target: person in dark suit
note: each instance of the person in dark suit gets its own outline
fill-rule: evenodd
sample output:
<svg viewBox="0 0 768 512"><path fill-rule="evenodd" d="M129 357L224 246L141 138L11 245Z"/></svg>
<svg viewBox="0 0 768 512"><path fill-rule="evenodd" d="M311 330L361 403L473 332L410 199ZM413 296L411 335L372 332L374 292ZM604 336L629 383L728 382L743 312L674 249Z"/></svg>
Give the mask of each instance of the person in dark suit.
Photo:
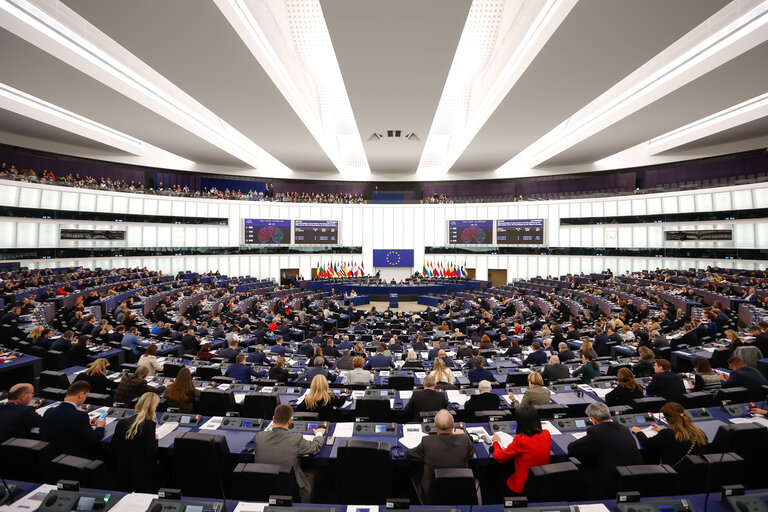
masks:
<svg viewBox="0 0 768 512"><path fill-rule="evenodd" d="M281 404L275 408L271 430L259 432L254 439L254 462L259 463L280 465L289 464L293 466L302 501L310 503L312 492L312 481L311 476L304 473L299 462L299 457L317 454L322 448L325 428L318 428L313 431L315 438L311 441L307 441L300 432L289 432L289 428L292 421L293 410L289 404Z"/></svg>
<svg viewBox="0 0 768 512"><path fill-rule="evenodd" d="M768 385L768 380L755 368L746 366L743 360L737 357L733 357L728 360L728 365L732 371L729 376L721 374L721 380L723 380L722 387L727 388L741 386L753 391L759 391L762 385Z"/></svg>
<svg viewBox="0 0 768 512"><path fill-rule="evenodd" d="M558 356L561 362L571 360L576 358L574 352L568 348L567 342L561 342L558 346Z"/></svg>
<svg viewBox="0 0 768 512"><path fill-rule="evenodd" d="M669 402L659 409L664 415L668 428L663 428L655 423L650 426L658 434L649 438L637 425L630 430L637 436L639 441L650 453L647 459L654 462L658 460L660 464L668 464L674 469L685 460L688 455L700 455L706 447L708 441L705 433L694 425L693 421L685 414L685 410L679 403Z"/></svg>
<svg viewBox="0 0 768 512"><path fill-rule="evenodd" d="M443 409L436 414L434 423L437 435L423 437L420 444L406 452L407 459L411 461L420 461L424 463L421 485L422 494L426 496L433 480L435 469L446 468L467 468L469 460L475 451L470 439L462 429L455 429L452 415L447 410Z"/></svg>
<svg viewBox="0 0 768 512"><path fill-rule="evenodd" d="M133 399L139 397L147 392L152 392L160 394L165 390L165 386L160 386L156 388L152 387L145 381L149 371L146 366L138 366L134 374L125 374L118 385L115 393L114 402L122 403L129 407Z"/></svg>
<svg viewBox="0 0 768 512"><path fill-rule="evenodd" d="M654 375L646 388L647 393L662 397L669 402L682 402L683 396L686 392L681 375L671 371L671 364L665 359L656 359L654 367Z"/></svg>
<svg viewBox="0 0 768 512"><path fill-rule="evenodd" d="M30 436L30 430L35 427L39 427L42 420L41 416L37 414L34 407L28 405L34 393L34 388L32 384L26 383L19 383L10 388L6 404L0 404L0 444L11 438L26 438Z"/></svg>
<svg viewBox="0 0 768 512"><path fill-rule="evenodd" d="M610 355L610 347L608 344L610 340L608 335L604 333L600 327L596 327L595 332L595 336L593 342L592 342L594 350L596 351L599 357L606 356Z"/></svg>
<svg viewBox="0 0 768 512"><path fill-rule="evenodd" d="M110 443L110 451L114 461L117 472L116 481L123 485L122 490L137 492L153 493L157 491L158 460L157 456L158 442L156 435L156 409L160 399L157 394L148 392L142 395L136 405L134 415L120 420L117 424Z"/></svg>
<svg viewBox="0 0 768 512"><path fill-rule="evenodd" d="M220 358L225 359L230 363L234 363L236 357L240 352L238 349L238 341L233 339L233 340L229 342L229 346L226 348L220 350L216 353L216 357Z"/></svg>
<svg viewBox="0 0 768 512"><path fill-rule="evenodd" d="M286 354L290 355L294 352L289 348L283 345L283 340L282 336L277 336L275 340L276 344L271 347L270 352L285 357Z"/></svg>
<svg viewBox="0 0 768 512"><path fill-rule="evenodd" d="M339 349L335 346L333 338L329 338L327 344L322 348L322 352L325 357L332 357L337 358L341 356Z"/></svg>
<svg viewBox="0 0 768 512"><path fill-rule="evenodd" d="M277 357L273 365L269 368L268 373L269 379L275 380L281 383L286 384L290 377L290 373L285 367L285 359L281 357Z"/></svg>
<svg viewBox="0 0 768 512"><path fill-rule="evenodd" d="M369 358L365 366L365 370L369 370L373 368L382 368L387 367L394 368L395 364L390 357L384 354L385 346L382 344L377 347L376 354L375 354Z"/></svg>
<svg viewBox="0 0 768 512"><path fill-rule="evenodd" d="M541 346L539 342L534 341L531 346L533 351L529 354L523 362L523 364L527 366L534 365L545 365L547 362L547 352L540 350Z"/></svg>
<svg viewBox="0 0 768 512"><path fill-rule="evenodd" d="M267 370L261 370L257 371L245 364L246 356L244 353L238 353L235 359L235 363L228 368L225 375L234 378L240 382L246 384L251 383L251 377L261 378L267 375Z"/></svg>
<svg viewBox="0 0 768 512"><path fill-rule="evenodd" d="M542 376L546 382L553 382L562 379L570 378L570 371L568 367L561 363L558 355L552 355L549 359L549 364L543 368Z"/></svg>
<svg viewBox="0 0 768 512"><path fill-rule="evenodd" d="M680 345L696 346L700 344L699 338L697 334L693 331L691 324L685 324L683 328L685 333L680 337L676 339L671 341L671 348L674 350Z"/></svg>
<svg viewBox="0 0 768 512"><path fill-rule="evenodd" d="M259 344L255 346L255 351L247 355L246 361L251 364L264 365L271 365L272 361L263 351L263 345Z"/></svg>
<svg viewBox="0 0 768 512"><path fill-rule="evenodd" d="M181 341L183 347L184 353L189 354L194 354L198 352L200 343L195 335L194 329L188 329L186 334L182 336Z"/></svg>
<svg viewBox="0 0 768 512"><path fill-rule="evenodd" d="M72 347L72 342L74 338L74 332L69 330L60 337L52 342L52 343L48 350L52 350L64 352L68 352Z"/></svg>
<svg viewBox="0 0 768 512"><path fill-rule="evenodd" d="M83 404L90 390L90 385L84 381L76 381L68 387L64 401L57 406L48 410L43 417L40 427L40 434L41 440L48 442L61 453L91 459L98 458L101 441L104 435L106 420L98 421L96 419L90 420L87 413L79 409Z"/></svg>
<svg viewBox="0 0 768 512"><path fill-rule="evenodd" d="M410 399L404 409L403 417L408 421L413 421L420 422L421 420L419 413L430 411L436 411L447 408L448 402L446 395L443 392L435 390L436 380L434 376L428 375L423 380L423 389L414 391Z"/></svg>
<svg viewBox="0 0 768 512"><path fill-rule="evenodd" d="M89 369L77 376L75 380L86 380L90 385L91 392L102 394L106 394L110 393L117 388L118 384L114 381L108 378L106 369L109 365L108 359L100 358L89 364Z"/></svg>
<svg viewBox="0 0 768 512"><path fill-rule="evenodd" d="M500 397L496 394L492 393L492 386L489 380L481 380L478 385L478 393L471 396L464 405L464 408L467 414L471 417L473 413L477 411L496 410L500 410Z"/></svg>
<svg viewBox="0 0 768 512"><path fill-rule="evenodd" d="M585 436L571 443L568 447L568 455L578 458L583 465L585 474L585 480L595 498L612 496L616 494L616 466L643 464L642 458L633 435L627 428L611 420L610 411L604 403L595 402L590 404L585 411L593 425L587 429Z"/></svg>
<svg viewBox="0 0 768 512"><path fill-rule="evenodd" d="M471 384L478 383L484 380L489 381L494 381L496 380L493 374L490 370L484 368L485 361L485 357L479 355L474 358L474 366L467 374L468 379Z"/></svg>

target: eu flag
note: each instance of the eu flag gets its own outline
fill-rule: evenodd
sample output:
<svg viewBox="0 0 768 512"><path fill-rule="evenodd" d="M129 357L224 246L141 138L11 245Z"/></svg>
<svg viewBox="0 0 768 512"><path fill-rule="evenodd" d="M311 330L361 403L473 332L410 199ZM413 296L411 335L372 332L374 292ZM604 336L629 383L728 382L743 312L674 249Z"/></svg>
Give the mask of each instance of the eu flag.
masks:
<svg viewBox="0 0 768 512"><path fill-rule="evenodd" d="M373 267L413 267L414 263L414 249L373 249Z"/></svg>

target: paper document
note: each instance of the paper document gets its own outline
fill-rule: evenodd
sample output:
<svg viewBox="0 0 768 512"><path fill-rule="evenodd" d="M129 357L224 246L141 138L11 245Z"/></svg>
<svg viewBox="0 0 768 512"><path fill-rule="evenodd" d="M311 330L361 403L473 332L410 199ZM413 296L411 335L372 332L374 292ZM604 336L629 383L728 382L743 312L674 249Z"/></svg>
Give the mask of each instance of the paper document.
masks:
<svg viewBox="0 0 768 512"><path fill-rule="evenodd" d="M403 436L397 440L409 449L413 449L420 444L421 440L426 434L423 432L420 424L405 424L403 427Z"/></svg>
<svg viewBox="0 0 768 512"><path fill-rule="evenodd" d="M461 393L457 390L446 390L446 394L449 402L456 403L463 405L470 397Z"/></svg>
<svg viewBox="0 0 768 512"><path fill-rule="evenodd" d="M57 405L56 403L52 404L41 407L36 408L36 412L41 416L44 416L45 412L49 409Z"/></svg>
<svg viewBox="0 0 768 512"><path fill-rule="evenodd" d="M272 393L274 389L273 387L269 386L264 386L260 391L260 392L265 393Z"/></svg>
<svg viewBox="0 0 768 512"><path fill-rule="evenodd" d="M383 370L379 372L379 375L382 377L389 377L391 372L388 370Z"/></svg>
<svg viewBox="0 0 768 512"><path fill-rule="evenodd" d="M268 503L256 502L248 502L240 501L235 508L233 512L263 512L264 508L268 505Z"/></svg>
<svg viewBox="0 0 768 512"><path fill-rule="evenodd" d="M218 429L221 425L223 417L219 416L213 416L200 427L200 430L214 430Z"/></svg>
<svg viewBox="0 0 768 512"><path fill-rule="evenodd" d="M646 427L641 429L641 432L644 433L647 438L650 438L655 436L659 433L651 427Z"/></svg>
<svg viewBox="0 0 768 512"><path fill-rule="evenodd" d="M571 435L576 439L580 439L587 435L585 431L581 431L583 432L571 432Z"/></svg>
<svg viewBox="0 0 768 512"><path fill-rule="evenodd" d="M340 422L335 424L333 436L337 438L350 438L353 436L354 428L354 422Z"/></svg>
<svg viewBox="0 0 768 512"><path fill-rule="evenodd" d="M231 383L222 383L217 386L218 388L219 389L225 391L229 389L231 385L229 384Z"/></svg>
<svg viewBox="0 0 768 512"><path fill-rule="evenodd" d="M606 395L612 391L614 389L610 388L598 388L593 390L593 393L597 395L600 399L605 399Z"/></svg>
<svg viewBox="0 0 768 512"><path fill-rule="evenodd" d="M244 401L245 397L247 394L247 392L236 392L232 395L234 395L234 399L237 404L242 404Z"/></svg>
<svg viewBox="0 0 768 512"><path fill-rule="evenodd" d="M512 404L512 399L507 395L502 395L501 397L507 404L511 406Z"/></svg>
<svg viewBox="0 0 768 512"><path fill-rule="evenodd" d="M296 404L297 405L301 404L303 402L308 391L309 390L305 390L297 399Z"/></svg>
<svg viewBox="0 0 768 512"><path fill-rule="evenodd" d="M147 510L151 502L157 496L153 494L135 493L131 493L126 495L114 506L109 510L112 512L131 512L139 510Z"/></svg>
<svg viewBox="0 0 768 512"><path fill-rule="evenodd" d="M36 510L41 507L42 501L50 491L57 489L56 485L48 484L43 484L24 496L18 499L11 505L2 507L3 510L16 511L31 511Z"/></svg>
<svg viewBox="0 0 768 512"><path fill-rule="evenodd" d="M401 399L402 400L410 400L413 394L413 390L402 390L398 392Z"/></svg>
<svg viewBox="0 0 768 512"><path fill-rule="evenodd" d="M365 393L363 390L353 390L351 394L351 397L354 399L360 399L364 397Z"/></svg>
<svg viewBox="0 0 768 512"><path fill-rule="evenodd" d="M467 427L466 432L470 434L474 434L480 437L483 442L491 445L492 441L491 437L484 427L476 426L474 427Z"/></svg>
<svg viewBox="0 0 768 512"><path fill-rule="evenodd" d="M542 424L542 428L550 432L551 435L559 435L562 433L549 421L543 421Z"/></svg>
<svg viewBox="0 0 768 512"><path fill-rule="evenodd" d="M761 417L743 417L741 418L732 418L729 420L733 423L756 423L766 427L768 427L768 419Z"/></svg>
<svg viewBox="0 0 768 512"><path fill-rule="evenodd" d="M578 512L610 512L606 505L602 503L592 503L588 504L578 505Z"/></svg>
<svg viewBox="0 0 768 512"><path fill-rule="evenodd" d="M415 372L414 376L422 380L425 379L427 375L426 372Z"/></svg>
<svg viewBox="0 0 768 512"><path fill-rule="evenodd" d="M498 431L494 433L499 435L499 444L502 449L504 449L510 444L511 444L515 436L502 431Z"/></svg>
<svg viewBox="0 0 768 512"><path fill-rule="evenodd" d="M312 442L317 436L316 436L313 434L303 434L303 438L308 441Z"/></svg>
<svg viewBox="0 0 768 512"><path fill-rule="evenodd" d="M167 422L157 427L156 431L157 439L161 439L174 431L179 426L179 422Z"/></svg>

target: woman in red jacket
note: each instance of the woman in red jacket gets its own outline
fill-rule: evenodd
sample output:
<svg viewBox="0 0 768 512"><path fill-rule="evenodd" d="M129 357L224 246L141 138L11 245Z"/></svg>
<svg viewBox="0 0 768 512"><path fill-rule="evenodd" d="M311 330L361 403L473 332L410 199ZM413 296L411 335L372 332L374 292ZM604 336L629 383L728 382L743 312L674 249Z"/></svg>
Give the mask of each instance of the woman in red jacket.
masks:
<svg viewBox="0 0 768 512"><path fill-rule="evenodd" d="M551 434L542 428L538 413L534 407L527 405L518 408L516 412L517 430L512 442L502 449L500 442L501 438L498 433L493 435L493 456L496 461L502 463L514 458L515 470L506 481L508 486L514 493L522 493L530 467L549 464L551 441Z"/></svg>

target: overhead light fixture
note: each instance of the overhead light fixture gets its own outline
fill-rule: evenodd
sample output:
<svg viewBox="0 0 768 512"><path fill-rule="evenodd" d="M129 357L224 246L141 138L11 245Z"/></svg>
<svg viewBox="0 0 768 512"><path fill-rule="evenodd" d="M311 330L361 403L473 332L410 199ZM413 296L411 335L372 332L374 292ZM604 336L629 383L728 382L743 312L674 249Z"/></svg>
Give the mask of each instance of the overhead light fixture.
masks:
<svg viewBox="0 0 768 512"><path fill-rule="evenodd" d="M261 65L340 173L352 176L371 174L363 145L320 3L316 0L215 0L216 4L255 58Z"/></svg>
<svg viewBox="0 0 768 512"><path fill-rule="evenodd" d="M502 0L473 0L470 9L417 170L420 175L438 176L447 173L575 5L577 0L548 0L544 2L506 2Z"/></svg>
<svg viewBox="0 0 768 512"><path fill-rule="evenodd" d="M634 72L497 169L496 174L509 175L521 169L531 169L653 102L745 52L768 40L768 0L745 0L737 2L732 2Z"/></svg>
<svg viewBox="0 0 768 512"><path fill-rule="evenodd" d="M33 44L171 121L224 151L257 169L275 172L281 175L289 175L293 172L253 142L133 55L58 0L54 0L38 5L26 0L0 0L0 26Z"/></svg>
<svg viewBox="0 0 768 512"><path fill-rule="evenodd" d="M650 140L648 144L649 154L654 155L661 153L688 143L756 120L768 116L768 92L745 101L671 131Z"/></svg>
<svg viewBox="0 0 768 512"><path fill-rule="evenodd" d="M136 155L142 155L142 141L92 120L2 83L0 83L0 108L4 109L35 120Z"/></svg>

